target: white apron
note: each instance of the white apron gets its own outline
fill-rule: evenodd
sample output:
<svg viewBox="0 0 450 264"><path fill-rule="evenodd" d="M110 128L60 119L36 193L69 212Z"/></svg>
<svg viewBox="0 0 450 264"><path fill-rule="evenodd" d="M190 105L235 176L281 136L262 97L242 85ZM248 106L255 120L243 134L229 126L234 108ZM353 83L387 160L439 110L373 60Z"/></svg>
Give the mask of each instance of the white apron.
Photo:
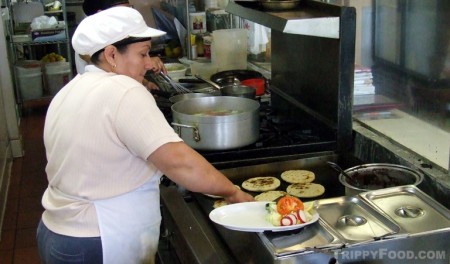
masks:
<svg viewBox="0 0 450 264"><path fill-rule="evenodd" d="M159 177L155 176L142 186L135 190L117 197L102 200L94 201L98 219L103 251L103 263L108 264L115 264L154 263L154 257L157 251L160 229L161 218L159 196Z"/></svg>

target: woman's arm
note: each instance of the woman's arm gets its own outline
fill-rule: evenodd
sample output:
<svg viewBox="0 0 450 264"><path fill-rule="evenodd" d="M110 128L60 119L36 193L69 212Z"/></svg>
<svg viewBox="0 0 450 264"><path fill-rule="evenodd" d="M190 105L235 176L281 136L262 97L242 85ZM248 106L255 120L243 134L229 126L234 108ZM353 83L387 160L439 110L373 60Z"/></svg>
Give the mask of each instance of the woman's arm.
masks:
<svg viewBox="0 0 450 264"><path fill-rule="evenodd" d="M191 191L223 196L228 202L232 203L250 201L254 200L252 196L238 189L234 185L228 178L215 168L203 157L197 152L183 142L177 142L175 143L168 143L163 145L150 155L148 159L169 178L175 182Z"/></svg>

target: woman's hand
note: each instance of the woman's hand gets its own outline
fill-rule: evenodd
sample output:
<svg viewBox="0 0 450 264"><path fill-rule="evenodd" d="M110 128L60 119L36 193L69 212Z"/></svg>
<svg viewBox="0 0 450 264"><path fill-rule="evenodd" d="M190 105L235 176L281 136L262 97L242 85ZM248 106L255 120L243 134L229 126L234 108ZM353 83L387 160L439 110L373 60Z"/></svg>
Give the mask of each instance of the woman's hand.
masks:
<svg viewBox="0 0 450 264"><path fill-rule="evenodd" d="M150 58L152 62L152 66L153 66L151 70L155 73L158 74L160 72L164 72L162 73L167 74L167 70L164 65L164 64L160 58L158 57L150 57Z"/></svg>
<svg viewBox="0 0 450 264"><path fill-rule="evenodd" d="M224 197L228 203L233 203L254 201L254 198L249 194L244 192L236 187L228 178L213 166L202 156L196 151L183 142L173 142L162 145L149 156L148 160L154 164L162 172L173 181L189 190L195 192L212 194Z"/></svg>
<svg viewBox="0 0 450 264"><path fill-rule="evenodd" d="M247 193L237 188L236 187L236 192L233 194L224 198L229 203L230 203L249 202L254 201L254 197Z"/></svg>
<svg viewBox="0 0 450 264"><path fill-rule="evenodd" d="M147 89L148 90L152 91L153 90L159 90L159 88L156 84L145 79L144 79L142 83Z"/></svg>

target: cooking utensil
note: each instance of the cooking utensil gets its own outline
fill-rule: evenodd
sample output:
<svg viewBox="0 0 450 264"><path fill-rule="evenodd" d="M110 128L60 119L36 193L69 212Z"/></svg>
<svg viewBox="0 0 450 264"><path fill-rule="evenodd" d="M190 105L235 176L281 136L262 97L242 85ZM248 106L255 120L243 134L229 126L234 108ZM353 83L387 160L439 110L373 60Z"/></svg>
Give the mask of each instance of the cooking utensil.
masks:
<svg viewBox="0 0 450 264"><path fill-rule="evenodd" d="M172 105L173 127L184 141L190 146L196 149L203 150L223 150L237 148L252 144L259 138L259 103L255 100L244 98L224 96L212 96L208 97L194 98L180 101Z"/></svg>
<svg viewBox="0 0 450 264"><path fill-rule="evenodd" d="M355 180L349 175L337 164L333 162L329 161L327 161L328 166L329 165L338 172L345 176L348 181L348 182L355 183Z"/></svg>
<svg viewBox="0 0 450 264"><path fill-rule="evenodd" d="M218 84L214 82L202 77L199 75L195 75L195 77L209 84L218 90L222 89L221 88Z"/></svg>
<svg viewBox="0 0 450 264"><path fill-rule="evenodd" d="M165 80L179 93L191 93L192 91L186 88L182 85L175 81L170 77L162 72L159 72L160 76Z"/></svg>
<svg viewBox="0 0 450 264"><path fill-rule="evenodd" d="M423 180L423 174L410 168L404 166L392 164L378 163L379 164L366 164L353 167L345 170L346 174L350 175L354 182L350 182L343 174L339 174L339 180L345 187L345 194L351 196L367 191L406 185L419 185Z"/></svg>
<svg viewBox="0 0 450 264"><path fill-rule="evenodd" d="M222 95L227 96L243 97L245 98L254 99L256 95L256 91L254 88L242 85L231 84L231 85L220 86L216 83L212 81L208 80L204 78L199 75L195 75L195 77L206 82L211 85L218 90L219 90Z"/></svg>
<svg viewBox="0 0 450 264"><path fill-rule="evenodd" d="M175 95L169 98L169 100L171 103L175 103L180 101L194 98L207 97L211 96L215 96L215 95L207 93L183 93L185 94L181 94Z"/></svg>
<svg viewBox="0 0 450 264"><path fill-rule="evenodd" d="M204 81L202 80L190 78L182 78L178 80L181 83L190 83L188 84L193 83L193 84L200 83L204 83Z"/></svg>
<svg viewBox="0 0 450 264"><path fill-rule="evenodd" d="M233 84L240 84L235 82L237 80L240 82L247 79L258 78L264 78L264 77L260 72L252 70L227 70L229 71L224 71L218 72L212 75L210 79L212 81L222 86Z"/></svg>
<svg viewBox="0 0 450 264"><path fill-rule="evenodd" d="M241 84L241 82L237 77L233 76L227 76L229 77L217 78L214 82L222 86L228 85L232 85L237 84L235 85Z"/></svg>
<svg viewBox="0 0 450 264"><path fill-rule="evenodd" d="M248 86L240 85L229 85L221 88L220 91L223 96L227 96L242 97L252 99L254 99L256 95L256 90L253 88Z"/></svg>

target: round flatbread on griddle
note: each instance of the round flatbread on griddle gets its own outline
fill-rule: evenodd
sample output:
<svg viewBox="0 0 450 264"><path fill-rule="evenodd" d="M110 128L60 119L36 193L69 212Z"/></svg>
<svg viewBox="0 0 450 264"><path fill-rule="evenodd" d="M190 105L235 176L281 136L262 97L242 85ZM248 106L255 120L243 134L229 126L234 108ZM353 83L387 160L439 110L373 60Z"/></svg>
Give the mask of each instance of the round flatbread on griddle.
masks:
<svg viewBox="0 0 450 264"><path fill-rule="evenodd" d="M269 191L259 194L254 197L256 201L274 201L280 197L287 195L287 193L283 191L272 190L274 191Z"/></svg>
<svg viewBox="0 0 450 264"><path fill-rule="evenodd" d="M307 183L303 184L295 183L296 184L292 184L287 187L287 193L294 196L301 198L311 198L319 196L323 194L324 194L325 190L324 186L320 184L314 183Z"/></svg>
<svg viewBox="0 0 450 264"><path fill-rule="evenodd" d="M281 175L281 178L285 181L289 183L303 183L301 184L313 182L315 179L315 175L312 171L304 170L286 170L288 171L284 171Z"/></svg>
<svg viewBox="0 0 450 264"><path fill-rule="evenodd" d="M280 185L281 184L280 180L274 177L270 176L265 176L267 177L256 177L250 178L244 181L241 186L246 190L249 191L259 192L263 192L277 189Z"/></svg>
<svg viewBox="0 0 450 264"><path fill-rule="evenodd" d="M229 204L223 199L219 199L221 200L216 200L214 203L213 208L218 208Z"/></svg>

